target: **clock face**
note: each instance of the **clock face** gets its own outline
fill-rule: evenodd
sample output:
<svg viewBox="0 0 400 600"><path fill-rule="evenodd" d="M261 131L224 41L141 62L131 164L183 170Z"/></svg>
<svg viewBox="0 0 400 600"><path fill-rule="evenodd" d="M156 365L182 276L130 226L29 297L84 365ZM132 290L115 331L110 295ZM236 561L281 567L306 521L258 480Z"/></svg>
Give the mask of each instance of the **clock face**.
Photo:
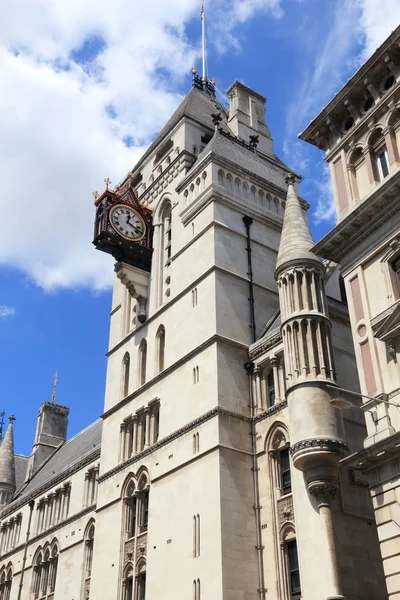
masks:
<svg viewBox="0 0 400 600"><path fill-rule="evenodd" d="M115 231L122 237L128 240L135 241L139 241L145 236L146 230L146 226L144 221L140 214L135 210L125 205L120 204L113 207L110 212L110 222Z"/></svg>

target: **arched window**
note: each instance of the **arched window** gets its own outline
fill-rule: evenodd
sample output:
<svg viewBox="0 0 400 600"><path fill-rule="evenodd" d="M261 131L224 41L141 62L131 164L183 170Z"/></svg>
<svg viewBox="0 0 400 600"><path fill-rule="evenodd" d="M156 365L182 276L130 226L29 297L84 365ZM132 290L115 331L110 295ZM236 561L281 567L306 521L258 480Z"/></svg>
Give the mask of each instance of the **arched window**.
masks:
<svg viewBox="0 0 400 600"><path fill-rule="evenodd" d="M125 507L125 533L127 539L139 536L147 531L148 527L149 503L149 479L146 471L142 471L141 475L137 476L137 484L133 475L129 476L125 485L123 495Z"/></svg>
<svg viewBox="0 0 400 600"><path fill-rule="evenodd" d="M159 306L170 296L170 269L172 254L172 202L168 199L161 203L160 209L156 211L155 221L157 238L156 242L157 254L158 258L157 265L157 273L156 278L157 292L156 296L157 300L157 306Z"/></svg>
<svg viewBox="0 0 400 600"><path fill-rule="evenodd" d="M145 339L142 339L139 346L138 357L138 386L145 384L146 380L146 375L147 353L147 343Z"/></svg>
<svg viewBox="0 0 400 600"><path fill-rule="evenodd" d="M55 541L50 545L45 546L45 550L39 549L34 560L32 587L33 598L38 599L53 598L56 582L58 563L58 558L59 552L57 542Z"/></svg>
<svg viewBox="0 0 400 600"><path fill-rule="evenodd" d="M283 495L291 493L291 467L289 449L289 443L287 433L283 427L279 425L274 427L273 433L269 435L269 440L268 444L269 450L269 454L272 459L272 475L274 494L278 491L278 496L275 501Z"/></svg>
<svg viewBox="0 0 400 600"><path fill-rule="evenodd" d="M124 398L129 395L129 390L130 368L130 356L128 352L126 352L123 359L122 368L122 397Z"/></svg>
<svg viewBox="0 0 400 600"><path fill-rule="evenodd" d="M281 546L284 554L283 561L284 559L283 571L288 598L295 600L300 599L301 595L300 575L298 557L296 537L294 526L292 523L288 523L283 526L280 536L281 540Z"/></svg>
<svg viewBox="0 0 400 600"><path fill-rule="evenodd" d="M137 566L137 592L136 596L137 600L146 600L146 563L144 559L139 559Z"/></svg>
<svg viewBox="0 0 400 600"><path fill-rule="evenodd" d="M222 170L220 169L218 172L218 183L220 186L224 186L224 174Z"/></svg>
<svg viewBox="0 0 400 600"><path fill-rule="evenodd" d="M381 129L377 128L371 135L369 139L369 145L371 150L373 167L375 179L377 181L381 181L389 175L389 159L385 139Z"/></svg>
<svg viewBox="0 0 400 600"><path fill-rule="evenodd" d="M11 563L7 567L3 567L0 573L0 600L8 600L10 599L12 583L13 573Z"/></svg>
<svg viewBox="0 0 400 600"><path fill-rule="evenodd" d="M91 576L92 571L93 553L94 543L95 527L95 523L92 521L87 528L85 536L85 560L84 558L85 578L86 582Z"/></svg>
<svg viewBox="0 0 400 600"><path fill-rule="evenodd" d="M350 156L349 163L349 170L354 200L357 202L366 195L369 189L369 180L367 168L364 155L361 148L356 148Z"/></svg>
<svg viewBox="0 0 400 600"><path fill-rule="evenodd" d="M156 374L157 374L163 371L165 367L165 329L163 325L160 325L157 331L156 338Z"/></svg>
<svg viewBox="0 0 400 600"><path fill-rule="evenodd" d="M135 483L133 479L127 483L126 490L124 499L125 507L125 527L126 537L129 539L135 537L136 533L137 513L137 495L135 487Z"/></svg>
<svg viewBox="0 0 400 600"><path fill-rule="evenodd" d="M124 569L123 578L123 589L122 600L133 600L134 586L134 572L132 563L128 563Z"/></svg>

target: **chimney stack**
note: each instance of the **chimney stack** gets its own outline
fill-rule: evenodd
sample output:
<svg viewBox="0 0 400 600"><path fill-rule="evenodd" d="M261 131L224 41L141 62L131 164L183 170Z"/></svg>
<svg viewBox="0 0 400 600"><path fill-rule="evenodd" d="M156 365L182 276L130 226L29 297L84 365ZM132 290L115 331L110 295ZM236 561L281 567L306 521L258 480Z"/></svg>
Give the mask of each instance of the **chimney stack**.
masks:
<svg viewBox="0 0 400 600"><path fill-rule="evenodd" d="M266 154L273 155L273 142L268 128L265 122L265 112L266 98L237 81L236 81L227 89L230 105L229 118L228 122L229 126L235 135L242 141L249 143L250 136L259 135L259 141L257 151Z"/></svg>
<svg viewBox="0 0 400 600"><path fill-rule="evenodd" d="M69 408L53 403L46 402L40 405L37 426L35 440L31 454L29 458L26 479L29 480L38 467L42 464L59 445L66 440L68 422Z"/></svg>

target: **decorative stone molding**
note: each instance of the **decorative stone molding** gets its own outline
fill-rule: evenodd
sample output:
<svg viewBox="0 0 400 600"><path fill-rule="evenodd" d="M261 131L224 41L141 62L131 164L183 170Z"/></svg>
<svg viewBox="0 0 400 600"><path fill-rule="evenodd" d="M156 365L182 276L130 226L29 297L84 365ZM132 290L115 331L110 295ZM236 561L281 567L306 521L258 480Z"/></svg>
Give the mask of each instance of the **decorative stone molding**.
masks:
<svg viewBox="0 0 400 600"><path fill-rule="evenodd" d="M348 451L348 446L344 441L340 440L332 439L316 438L314 439L309 439L300 441L292 445L290 449L290 453L292 457L298 453L309 450L313 450L317 449L326 452L330 452L336 454L340 456L344 456Z"/></svg>
<svg viewBox="0 0 400 600"><path fill-rule="evenodd" d="M256 423L261 421L277 413L286 408L287 408L287 400L282 400L266 410L262 413L253 418L253 421Z"/></svg>
<svg viewBox="0 0 400 600"><path fill-rule="evenodd" d="M314 481L309 483L308 488L309 492L317 501L319 505L324 504L330 504L335 497L338 489L338 482L328 481Z"/></svg>
<svg viewBox="0 0 400 600"><path fill-rule="evenodd" d="M294 510L293 499L292 495L288 495L284 497L277 500L278 518L278 522L279 528L285 523L289 521L294 523Z"/></svg>
<svg viewBox="0 0 400 600"><path fill-rule="evenodd" d="M98 484L113 476L127 467L139 461L178 438L196 428L203 423L217 416L222 416L222 415L241 420L249 423L252 421L251 417L247 417L238 413L235 413L219 407L216 407L190 423L158 441L156 443L133 456L121 463L112 469L102 474L98 479Z"/></svg>
<svg viewBox="0 0 400 600"><path fill-rule="evenodd" d="M398 300L384 311L371 320L371 326L375 337L389 344L392 344L394 340L399 339L400 335L400 300Z"/></svg>

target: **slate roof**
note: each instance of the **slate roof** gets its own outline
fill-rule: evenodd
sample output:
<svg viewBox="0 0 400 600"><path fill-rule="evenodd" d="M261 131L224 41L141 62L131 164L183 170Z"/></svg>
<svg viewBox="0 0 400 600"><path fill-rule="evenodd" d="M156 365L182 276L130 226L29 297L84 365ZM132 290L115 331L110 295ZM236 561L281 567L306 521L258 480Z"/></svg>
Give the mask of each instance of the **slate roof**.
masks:
<svg viewBox="0 0 400 600"><path fill-rule="evenodd" d="M171 117L144 154L134 168L135 171L139 169L143 163L150 155L161 141L168 135L183 117L188 117L202 124L211 129L214 129L211 114L220 112L222 117L226 121L228 117L228 111L216 98L205 91L204 91L193 86Z"/></svg>
<svg viewBox="0 0 400 600"><path fill-rule="evenodd" d="M27 469L28 461L28 457L20 455L14 455L15 463L16 488L18 490L22 485L25 479Z"/></svg>
<svg viewBox="0 0 400 600"><path fill-rule="evenodd" d="M195 164L199 163L205 157L211 153L235 164L277 186L285 191L284 177L287 172L293 172L281 160L274 156L272 162L264 158L241 144L232 136L228 137L218 131L199 155Z"/></svg>
<svg viewBox="0 0 400 600"><path fill-rule="evenodd" d="M57 449L48 461L43 463L37 470L28 483L18 491L13 499L19 499L27 495L34 490L52 480L55 476L60 474L87 456L96 449L99 449L101 445L102 429L102 420L99 419L80 432Z"/></svg>

